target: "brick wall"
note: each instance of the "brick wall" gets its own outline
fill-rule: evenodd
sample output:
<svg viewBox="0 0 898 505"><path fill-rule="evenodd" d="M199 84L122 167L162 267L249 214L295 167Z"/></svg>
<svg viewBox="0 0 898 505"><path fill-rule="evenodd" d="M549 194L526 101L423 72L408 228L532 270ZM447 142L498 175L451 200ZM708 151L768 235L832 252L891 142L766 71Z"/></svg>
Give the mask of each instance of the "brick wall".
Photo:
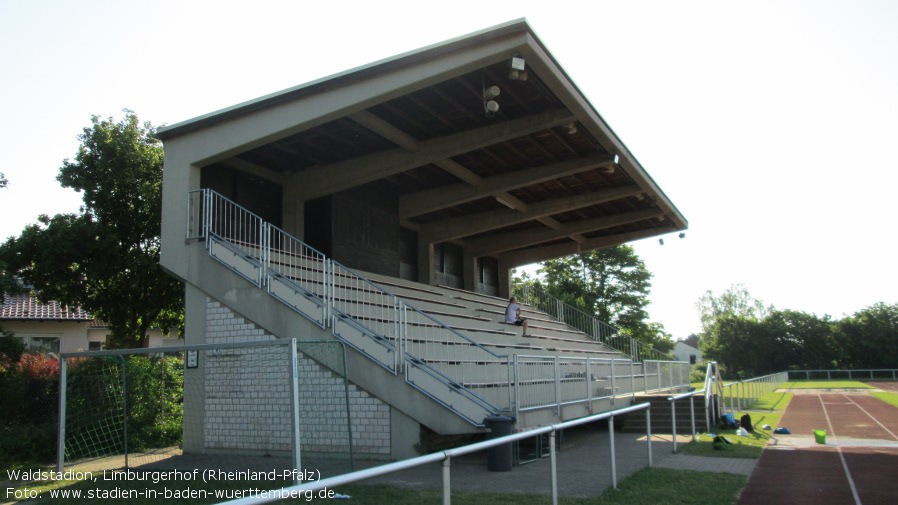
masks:
<svg viewBox="0 0 898 505"><path fill-rule="evenodd" d="M289 451L291 443L290 401L288 347L272 346L268 347L224 350L208 355L205 360L205 445L211 449L241 449L255 451ZM348 432L346 414L346 399L348 395L353 451L356 455L387 455L391 454L390 407L300 352L300 426L303 451L347 453ZM206 344L274 340L274 336L241 317L219 302L207 298L206 307Z"/></svg>

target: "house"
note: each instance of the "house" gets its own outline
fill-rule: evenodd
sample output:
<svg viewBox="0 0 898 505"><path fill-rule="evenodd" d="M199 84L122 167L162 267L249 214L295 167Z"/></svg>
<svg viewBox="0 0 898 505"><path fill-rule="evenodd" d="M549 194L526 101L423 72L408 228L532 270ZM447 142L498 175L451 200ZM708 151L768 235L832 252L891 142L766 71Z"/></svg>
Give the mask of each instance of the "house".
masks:
<svg viewBox="0 0 898 505"><path fill-rule="evenodd" d="M79 307L72 307L53 301L44 304L28 292L5 294L0 307L0 328L23 340L29 352L52 353L104 350L109 333L107 326ZM183 339L169 337L157 329L149 331L150 347L183 344Z"/></svg>
<svg viewBox="0 0 898 505"><path fill-rule="evenodd" d="M687 229L687 221L578 88L525 20L518 20L307 83L157 130L165 148L161 266L185 283L185 343L192 345L289 338L336 340L346 345L346 377L367 396L359 401L383 410L383 424L353 437L376 445L390 459L413 455L423 429L445 436L483 433L486 416L513 413L518 430L610 409L619 394L649 386L648 376L671 376L611 346L612 335L599 334L604 323L590 320L575 328L531 301L529 336L503 323L502 312L514 290L509 271L523 265ZM234 426L227 438L255 447L267 447L288 419L257 426L251 406L185 400L185 415L198 420L184 440L185 452L210 450L207 440L222 426ZM205 391L227 381L210 362L185 371L185 398L205 398ZM227 372L241 366L241 356L231 354ZM273 384L250 384L258 398Z"/></svg>
<svg viewBox="0 0 898 505"><path fill-rule="evenodd" d="M687 344L683 341L679 341L675 343L674 350L674 355L676 360L690 363L692 365L703 363L703 359L700 351L696 348Z"/></svg>

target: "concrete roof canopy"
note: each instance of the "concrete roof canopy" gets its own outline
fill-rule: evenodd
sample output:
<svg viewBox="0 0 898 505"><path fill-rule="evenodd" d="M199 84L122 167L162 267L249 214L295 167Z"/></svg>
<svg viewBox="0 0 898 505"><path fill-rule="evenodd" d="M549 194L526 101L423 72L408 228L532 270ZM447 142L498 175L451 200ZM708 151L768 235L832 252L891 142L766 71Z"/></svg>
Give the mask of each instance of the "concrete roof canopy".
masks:
<svg viewBox="0 0 898 505"><path fill-rule="evenodd" d="M276 93L158 130L166 144L184 139L193 145L189 162L195 166L235 169L291 188L291 198L307 201L355 188L390 196L398 202L400 225L417 232L420 241L430 243L452 242L462 245L473 256L493 256L512 267L687 229L687 221L572 81L523 18Z"/></svg>

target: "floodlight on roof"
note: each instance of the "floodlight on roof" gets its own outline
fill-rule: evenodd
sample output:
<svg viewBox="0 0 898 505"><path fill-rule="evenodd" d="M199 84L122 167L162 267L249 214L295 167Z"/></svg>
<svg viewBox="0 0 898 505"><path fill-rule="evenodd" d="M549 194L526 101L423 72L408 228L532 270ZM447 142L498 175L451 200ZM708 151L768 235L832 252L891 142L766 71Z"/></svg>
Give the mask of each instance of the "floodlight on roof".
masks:
<svg viewBox="0 0 898 505"><path fill-rule="evenodd" d="M484 100L490 100L496 97L500 94L501 90L500 90L499 86L493 85L494 86L485 87L483 91Z"/></svg>
<svg viewBox="0 0 898 505"><path fill-rule="evenodd" d="M508 79L515 80L526 81L528 77L528 73L526 69L526 63L525 59L519 56L513 56L509 63L509 70Z"/></svg>

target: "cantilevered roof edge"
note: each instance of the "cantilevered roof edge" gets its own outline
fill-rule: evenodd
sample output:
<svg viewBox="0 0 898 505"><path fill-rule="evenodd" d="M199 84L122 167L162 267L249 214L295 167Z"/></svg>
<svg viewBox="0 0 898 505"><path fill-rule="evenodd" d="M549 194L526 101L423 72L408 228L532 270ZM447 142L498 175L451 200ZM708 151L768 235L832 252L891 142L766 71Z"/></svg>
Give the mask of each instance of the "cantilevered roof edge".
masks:
<svg viewBox="0 0 898 505"><path fill-rule="evenodd" d="M469 47L487 39L496 39L511 35L530 33L534 32L523 17L509 22L380 60L266 95L171 125L159 127L156 133L158 138L165 140L197 130L262 109L341 86L367 78L374 73L398 69Z"/></svg>

